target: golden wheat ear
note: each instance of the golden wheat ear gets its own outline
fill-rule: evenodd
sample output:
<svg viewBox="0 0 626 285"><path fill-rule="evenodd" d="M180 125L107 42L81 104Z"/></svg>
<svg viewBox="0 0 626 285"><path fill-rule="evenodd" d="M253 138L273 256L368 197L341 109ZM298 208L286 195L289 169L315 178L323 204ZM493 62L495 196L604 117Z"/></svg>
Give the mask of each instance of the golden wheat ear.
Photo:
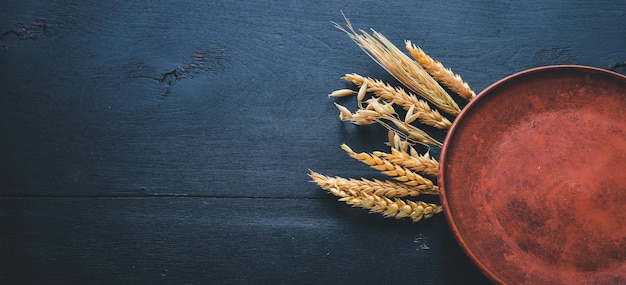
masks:
<svg viewBox="0 0 626 285"><path fill-rule="evenodd" d="M321 188L327 190L331 188L336 188L343 191L347 191L357 193L371 194L389 198L408 197L415 197L423 194L434 195L438 194L437 189L420 189L392 181L370 180L363 178L359 180L355 179L348 179L340 177L330 177L311 171L310 171L309 175L313 181Z"/></svg>
<svg viewBox="0 0 626 285"><path fill-rule="evenodd" d="M442 212L442 207L438 205L424 202L399 199L393 199L358 189L352 189L352 187L342 187L345 180L337 180L337 178L330 178L315 172L311 171L309 175L321 188L338 197L340 201L344 202L349 205L366 209L373 213L377 213L381 214L385 217L392 217L397 219L410 218L414 223L426 218L430 218L435 214Z"/></svg>
<svg viewBox="0 0 626 285"><path fill-rule="evenodd" d="M381 34L373 30L371 35L363 30L356 31L353 27L348 18L344 16L346 26L345 28L338 24L334 23L337 28L344 32L364 51L376 62L399 81L414 92L444 111L452 115L456 115L460 113L460 108L447 92L416 62L400 50L391 42Z"/></svg>
<svg viewBox="0 0 626 285"><path fill-rule="evenodd" d="M436 177L438 172L439 163L435 160L431 158L429 154L423 155L419 155L413 156L406 152L396 149L392 149L392 153L377 152L379 151L373 152L373 155L383 158L393 164L395 164L416 172L419 173Z"/></svg>
<svg viewBox="0 0 626 285"><path fill-rule="evenodd" d="M345 144L344 143L341 147L353 158L361 162L370 166L370 167L379 171L383 174L393 178L396 180L401 182L406 185L420 190L437 192L438 188L431 180L424 177L413 171L399 165L394 164L383 158L365 152L357 153Z"/></svg>
<svg viewBox="0 0 626 285"><path fill-rule="evenodd" d="M395 133L390 131L388 134L388 144L391 149L391 153L378 152L376 155L383 157L392 163L402 166L419 173L435 177L438 177L439 166L439 162L435 159L431 157L429 151L422 155L418 153L416 149L407 141L402 139Z"/></svg>
<svg viewBox="0 0 626 285"><path fill-rule="evenodd" d="M377 213L381 214L385 217L390 218L388 217L399 219L406 218L410 218L413 222L417 222L423 219L431 218L435 214L442 212L442 207L438 205L424 202L399 199L392 199L371 194L357 193L352 193L335 189L331 189L330 193L340 198L339 200L354 207L358 207L366 209L373 213Z"/></svg>
<svg viewBox="0 0 626 285"><path fill-rule="evenodd" d="M461 97L469 101L471 101L476 95L466 82L464 82L459 74L454 74L451 70L444 67L442 63L433 59L421 49L417 47L407 40L405 43L407 49L414 59L434 78L439 82L448 87L452 91L456 93Z"/></svg>

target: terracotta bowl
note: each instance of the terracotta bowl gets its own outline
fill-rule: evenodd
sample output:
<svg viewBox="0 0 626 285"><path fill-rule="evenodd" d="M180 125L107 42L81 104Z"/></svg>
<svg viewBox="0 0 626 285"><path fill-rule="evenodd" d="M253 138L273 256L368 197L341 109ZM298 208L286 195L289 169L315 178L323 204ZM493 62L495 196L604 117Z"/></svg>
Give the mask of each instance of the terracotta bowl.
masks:
<svg viewBox="0 0 626 285"><path fill-rule="evenodd" d="M497 284L626 284L626 77L616 73L584 66L549 66L527 70L508 77L492 85L476 97L457 118L447 136L442 152L439 179L442 203L449 224L460 245L477 266Z"/></svg>

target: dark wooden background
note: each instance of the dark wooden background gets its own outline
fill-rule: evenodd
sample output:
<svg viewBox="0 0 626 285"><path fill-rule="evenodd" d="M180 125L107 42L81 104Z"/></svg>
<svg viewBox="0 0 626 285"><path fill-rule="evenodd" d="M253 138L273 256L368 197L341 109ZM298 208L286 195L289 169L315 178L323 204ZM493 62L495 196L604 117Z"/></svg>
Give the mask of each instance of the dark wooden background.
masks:
<svg viewBox="0 0 626 285"><path fill-rule="evenodd" d="M478 92L504 76L532 67L556 64L583 64L626 73L626 3L622 1L355 1L349 4L340 1L7 1L0 8L0 284L183 284L262 284L393 284L481 284L489 282L470 263L456 243L442 215L421 223L385 219L340 203L308 181L307 169L347 177L370 177L376 173L348 157L338 146L345 142L360 152L384 149L384 131L376 127L359 128L339 121L328 92L349 86L339 78L349 72L385 79L390 77L329 22L342 21L341 10L360 28L374 28L399 45L408 38L463 77ZM341 102L355 108L350 98Z"/></svg>

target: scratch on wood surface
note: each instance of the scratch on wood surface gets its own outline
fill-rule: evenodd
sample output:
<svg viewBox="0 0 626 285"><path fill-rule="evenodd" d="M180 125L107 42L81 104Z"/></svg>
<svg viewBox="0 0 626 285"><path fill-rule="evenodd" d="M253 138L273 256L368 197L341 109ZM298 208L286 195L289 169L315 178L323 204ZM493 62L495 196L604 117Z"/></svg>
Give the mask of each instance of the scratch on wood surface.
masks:
<svg viewBox="0 0 626 285"><path fill-rule="evenodd" d="M161 95L166 96L171 93L170 88L179 81L187 79L192 79L202 74L217 74L222 72L226 69L228 56L225 47L218 46L205 49L197 50L191 53L188 58L174 68L162 73L157 73L154 67L146 64L143 60L131 60L125 64L115 69L116 70L122 69L124 79L135 79L140 78L151 79L159 85L165 87ZM108 71L108 73L117 73L113 71Z"/></svg>
<svg viewBox="0 0 626 285"><path fill-rule="evenodd" d="M226 52L225 48L213 48L194 52L187 60L172 70L161 74L159 77L155 78L160 84L168 86L174 85L178 81L182 79L189 79L199 74L205 73L206 74L215 74L223 71L226 66Z"/></svg>
<svg viewBox="0 0 626 285"><path fill-rule="evenodd" d="M15 23L13 28L3 32L0 35L0 47L6 49L15 44L16 42L26 40L37 40L46 37L49 33L58 29L58 25L49 20L41 19L37 19L33 21L28 23L20 21Z"/></svg>
<svg viewBox="0 0 626 285"><path fill-rule="evenodd" d="M566 46L556 46L548 48L542 49L535 52L533 59L535 65L556 64L575 64L581 62L581 56L577 54L573 48Z"/></svg>

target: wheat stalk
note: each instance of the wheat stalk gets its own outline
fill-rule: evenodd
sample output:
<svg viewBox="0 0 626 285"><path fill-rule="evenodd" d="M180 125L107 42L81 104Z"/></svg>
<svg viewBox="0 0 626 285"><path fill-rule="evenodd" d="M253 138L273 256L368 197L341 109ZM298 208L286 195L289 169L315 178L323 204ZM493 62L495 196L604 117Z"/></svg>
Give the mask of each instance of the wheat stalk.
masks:
<svg viewBox="0 0 626 285"><path fill-rule="evenodd" d="M444 145L437 140L433 138L427 133L421 129L414 126L406 122L401 120L394 116L387 115L374 118L374 122L375 121L382 125L389 130L394 131L397 135L401 136L407 140L411 140L413 142L422 144L427 145L434 145L440 147ZM398 129L396 129L381 120L386 120L391 122Z"/></svg>
<svg viewBox="0 0 626 285"><path fill-rule="evenodd" d="M340 190L366 193L390 198L405 197L409 196L412 197L418 196L421 194L426 194L433 195L438 194L438 189L419 189L402 184L390 181L372 180L361 178L360 180L354 179L347 179L339 177L330 177L311 171L310 171L309 175L313 181L320 187L327 190L331 188L336 188Z"/></svg>
<svg viewBox="0 0 626 285"><path fill-rule="evenodd" d="M410 89L418 94L442 110L452 115L456 115L460 113L460 109L450 96L421 66L400 50L383 35L373 30L371 35L360 29L358 34L352 26L349 20L344 16L346 23L346 29L336 23L336 27L344 32L372 58L377 63Z"/></svg>
<svg viewBox="0 0 626 285"><path fill-rule="evenodd" d="M346 74L343 79L361 87L367 82L367 92L372 92L376 95L395 104L402 106L406 110L413 110L411 119L413 120L417 119L421 123L441 129L447 129L451 126L451 122L436 110L431 109L427 102L417 98L415 94L408 93L403 89L399 87L393 87L379 80L370 78L366 78L354 73L350 74Z"/></svg>
<svg viewBox="0 0 626 285"><path fill-rule="evenodd" d="M461 77L457 74L454 74L451 70L446 68L439 62L434 60L421 49L417 47L407 40L405 43L407 49L414 59L434 78L449 88L463 98L469 101L473 99L476 95L471 89L467 83L463 81Z"/></svg>

